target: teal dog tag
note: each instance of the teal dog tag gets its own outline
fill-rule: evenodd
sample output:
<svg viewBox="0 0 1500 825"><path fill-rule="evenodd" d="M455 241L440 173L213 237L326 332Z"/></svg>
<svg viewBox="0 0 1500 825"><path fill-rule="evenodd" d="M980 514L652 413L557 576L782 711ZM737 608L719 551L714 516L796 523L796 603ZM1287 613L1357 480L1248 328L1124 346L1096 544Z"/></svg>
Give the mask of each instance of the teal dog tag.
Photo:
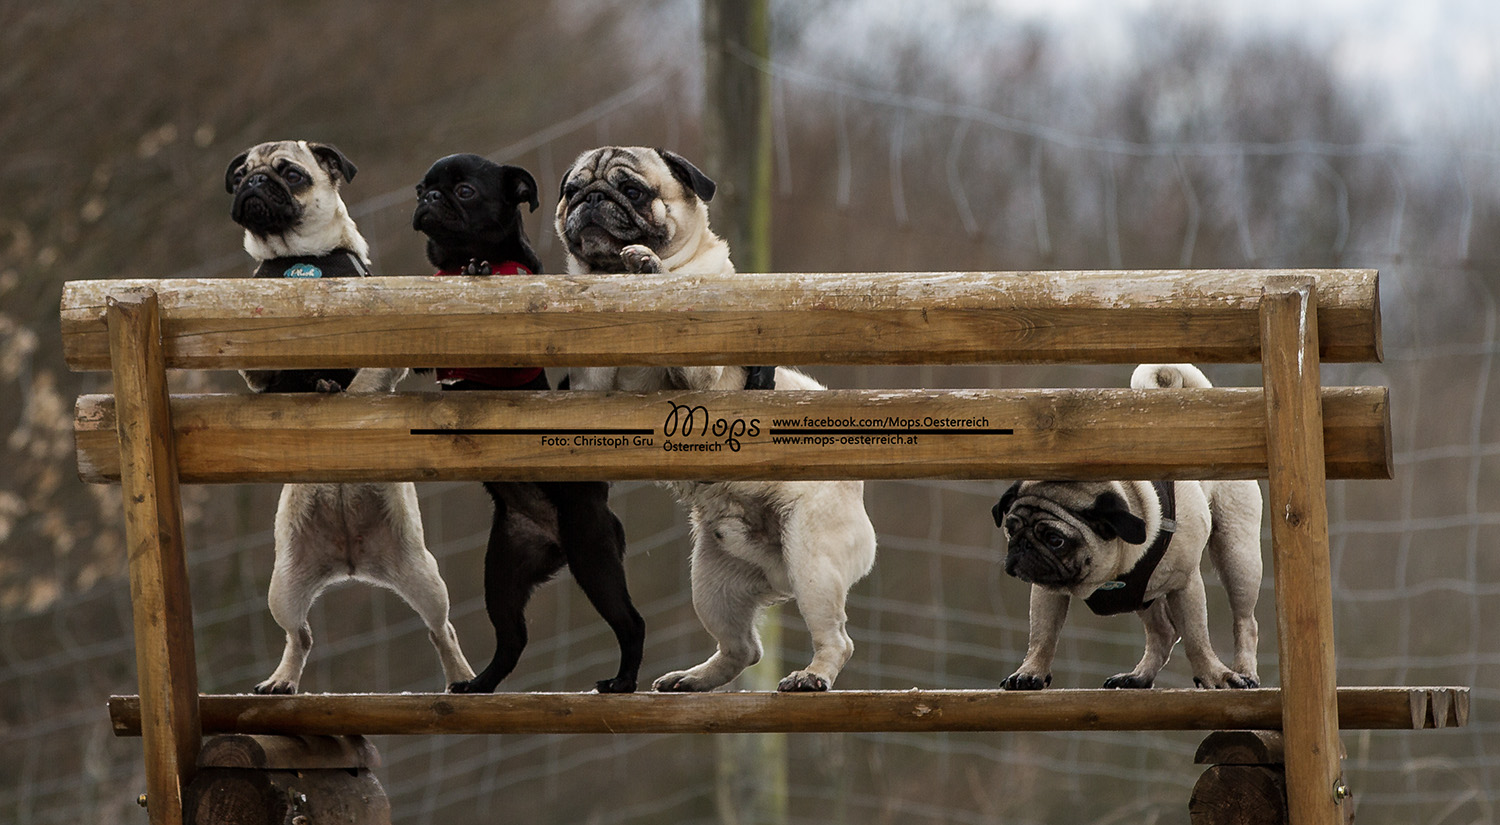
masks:
<svg viewBox="0 0 1500 825"><path fill-rule="evenodd" d="M321 270L312 264L300 263L288 268L283 274L283 277L290 278L321 278L322 274Z"/></svg>

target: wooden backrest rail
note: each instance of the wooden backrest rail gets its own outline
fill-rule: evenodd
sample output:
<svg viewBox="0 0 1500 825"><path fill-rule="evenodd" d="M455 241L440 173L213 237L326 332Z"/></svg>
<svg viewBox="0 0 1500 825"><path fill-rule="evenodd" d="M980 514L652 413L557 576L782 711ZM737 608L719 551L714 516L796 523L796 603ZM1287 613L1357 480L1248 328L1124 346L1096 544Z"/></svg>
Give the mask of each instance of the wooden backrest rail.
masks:
<svg viewBox="0 0 1500 825"><path fill-rule="evenodd" d="M67 284L62 303L62 335L67 362L74 371L111 369L104 315L107 295L148 288L159 296L165 365L173 369L338 367L663 365L776 363L781 364L1131 363L1187 361L1213 363L1260 361L1260 295L1270 279L1265 272L1212 272L744 274L724 277L546 275L481 278L382 277L294 282L282 279L81 281ZM1378 277L1370 270L1327 270L1281 275L1317 284L1318 355L1322 360L1360 362L1380 360Z"/></svg>

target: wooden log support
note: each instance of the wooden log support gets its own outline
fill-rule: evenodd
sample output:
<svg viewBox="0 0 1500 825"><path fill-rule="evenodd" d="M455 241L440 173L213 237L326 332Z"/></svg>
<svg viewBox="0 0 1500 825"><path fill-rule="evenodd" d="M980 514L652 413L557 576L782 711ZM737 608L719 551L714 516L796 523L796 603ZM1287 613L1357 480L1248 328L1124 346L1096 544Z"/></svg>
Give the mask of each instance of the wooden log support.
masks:
<svg viewBox="0 0 1500 825"><path fill-rule="evenodd" d="M736 274L729 277L662 275L475 278L385 277L299 281L292 279L77 281L65 285L61 333L68 365L76 371L109 368L101 321L105 294L124 285L148 287L162 295L167 366L185 369L337 367L672 365L770 363L784 364L1127 363L1173 361L1256 363L1260 358L1258 311L1266 271ZM1299 270L1320 284L1320 357L1329 361L1374 362L1380 358L1378 279L1373 270Z"/></svg>
<svg viewBox="0 0 1500 825"><path fill-rule="evenodd" d="M1289 819L1284 761L1285 755L1284 737L1280 732L1238 730L1213 732L1199 746L1194 763L1210 765L1195 784L1189 803L1190 825L1288 825ZM1353 803L1347 801L1341 807L1343 825L1353 822Z"/></svg>
<svg viewBox="0 0 1500 825"><path fill-rule="evenodd" d="M230 735L212 737L204 743L197 773L183 795L186 825L309 825L322 822L335 822L350 825L391 825L390 804L384 791L370 769L379 765L379 754L363 737Z"/></svg>
<svg viewBox="0 0 1500 825"><path fill-rule="evenodd" d="M1344 784L1339 756L1337 695L1333 632L1332 596L1321 405L1316 400L1321 383L1317 343L1316 286L1310 279L1275 279L1267 284L1262 306L1263 361L1270 467L1267 510L1271 526L1281 684L1284 696L1283 721L1287 758L1288 808L1292 825L1333 825L1341 821Z"/></svg>
<svg viewBox="0 0 1500 825"><path fill-rule="evenodd" d="M1006 390L665 393L657 395L495 392L252 396L239 394L173 397L179 471L184 482L430 481L437 480L957 478L1265 478L1268 469L1266 402L1259 388L1219 388L1203 390ZM1329 475L1340 478L1388 478L1391 472L1388 391L1378 387L1321 389ZM76 407L76 435L81 478L93 482L110 481L118 475L113 402L108 396L83 396ZM809 433L821 443L800 440Z"/></svg>
<svg viewBox="0 0 1500 825"><path fill-rule="evenodd" d="M1190 825L1288 825L1288 819L1283 737L1278 731L1218 731L1209 735L1199 747L1193 762L1210 766L1199 778L1194 787L1189 802Z"/></svg>
<svg viewBox="0 0 1500 825"><path fill-rule="evenodd" d="M203 726L210 733L275 733L304 735L525 734L556 733L705 733L1140 730L1281 729L1283 690L1267 688L1241 691L1182 690L1055 690L1035 691L969 690L837 691L815 694L755 692L596 694L564 693L503 693L487 695L411 694L204 695L201 699ZM1349 688L1339 689L1339 724L1346 729L1396 730L1429 727L1433 695L1443 695L1446 708L1467 701L1467 688ZM140 734L139 698L116 695L108 701L116 735L129 736ZM1460 724L1450 717L1443 724Z"/></svg>
<svg viewBox="0 0 1500 825"><path fill-rule="evenodd" d="M182 516L175 450L161 342L157 298L151 291L135 290L112 295L108 303L107 321L118 408L117 427L138 676L141 694L149 818L153 825L179 825L182 821L182 788L192 777L200 743L197 678L191 608L182 533Z"/></svg>

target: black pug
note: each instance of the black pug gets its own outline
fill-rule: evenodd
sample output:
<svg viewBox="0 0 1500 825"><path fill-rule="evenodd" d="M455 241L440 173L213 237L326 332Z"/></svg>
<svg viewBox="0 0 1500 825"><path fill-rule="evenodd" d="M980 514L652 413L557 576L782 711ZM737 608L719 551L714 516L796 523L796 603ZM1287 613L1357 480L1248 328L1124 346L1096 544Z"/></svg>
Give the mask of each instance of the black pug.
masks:
<svg viewBox="0 0 1500 825"><path fill-rule="evenodd" d="M595 683L599 693L634 692L643 653L645 624L629 597L624 568L625 537L622 525L609 508L607 482L486 482L484 486L495 506L484 564L486 609L496 634L496 651L490 664L473 680L450 685L453 693L489 693L512 672L528 639L524 611L534 590L566 565L592 604L613 630L622 654L617 676ZM436 161L418 185L413 227L427 236L427 257L441 274L536 274L542 267L525 233L519 206L538 207L537 184L530 173L516 166L500 165L473 154L455 154ZM437 369L442 390L550 390L545 373L539 368Z"/></svg>

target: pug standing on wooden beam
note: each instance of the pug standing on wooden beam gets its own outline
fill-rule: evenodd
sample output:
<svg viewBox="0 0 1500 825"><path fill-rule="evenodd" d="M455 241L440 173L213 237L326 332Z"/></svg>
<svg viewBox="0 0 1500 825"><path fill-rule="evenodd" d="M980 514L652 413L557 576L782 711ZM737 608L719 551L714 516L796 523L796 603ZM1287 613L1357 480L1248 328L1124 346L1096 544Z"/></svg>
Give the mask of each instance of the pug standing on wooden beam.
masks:
<svg viewBox="0 0 1500 825"><path fill-rule="evenodd" d="M705 627L717 642L717 652L698 666L664 675L653 683L657 691L707 691L728 683L760 658L762 651L756 625L766 606L794 599L811 633L814 651L811 663L780 680L779 691L824 691L830 688L854 650L845 626L847 590L870 570L875 556L875 533L863 504L862 481L781 481L712 483L679 481L667 485L689 510L693 542L691 573L694 606ZM687 160L669 151L636 147L604 147L583 153L563 177L555 225L567 250L569 273L652 273L733 275L728 245L710 230L706 203L713 197L716 184ZM824 388L811 378L785 367L689 366L572 369L570 374L573 390L714 390L765 387L806 390Z"/></svg>
<svg viewBox="0 0 1500 825"><path fill-rule="evenodd" d="M496 649L491 661L476 678L450 686L454 693L491 693L514 669L528 641L525 611L535 589L566 566L589 600L615 633L622 655L616 676L595 682L599 693L634 692L643 653L645 623L630 599L623 560L626 548L623 526L608 506L609 485L605 482L487 482L483 485L492 502L492 521L484 559L485 608L496 635ZM520 210L539 206L534 176L520 167L498 164L475 154L453 154L435 161L416 188L418 202L413 214L413 228L427 236L427 256L440 275L480 276L541 273L541 262L530 245ZM445 391L549 390L545 371L535 367L436 369L439 382Z"/></svg>
<svg viewBox="0 0 1500 825"><path fill-rule="evenodd" d="M284 653L274 673L254 688L256 693L295 693L313 641L307 614L319 594L329 585L351 579L392 589L419 613L439 654L447 684L469 681L475 675L459 647L449 616L449 595L435 559L427 549L414 486L410 483L284 484L274 521L275 562L267 600L274 618L286 633ZM226 171L225 188L234 196L231 217L245 229L244 247L258 262L256 277L312 279L369 275L368 245L349 216L338 190L357 173L354 164L334 146L304 141L280 141L255 145L231 161ZM254 392L392 392L406 369L369 369L351 370L261 370L241 372Z"/></svg>
<svg viewBox="0 0 1500 825"><path fill-rule="evenodd" d="M1005 690L1039 690L1051 683L1051 668L1059 636L1073 597L1080 599L1097 615L1138 614L1146 628L1145 652L1134 670L1107 678L1105 688L1150 688L1181 637L1197 685L1209 688L1258 688L1257 664L1258 626L1254 613L1262 578L1260 535L1262 496L1255 480L1157 482L1135 481L1078 482L1060 481L1020 481L1009 487L991 513L1007 538L1006 573L1031 584L1029 637L1026 655L1018 670L1003 681ZM1228 666L1214 653L1209 636L1206 591L1200 567L1206 549L1228 594L1234 622L1235 662ZM1132 376L1131 389L1212 387L1204 374L1191 364L1140 365Z"/></svg>

